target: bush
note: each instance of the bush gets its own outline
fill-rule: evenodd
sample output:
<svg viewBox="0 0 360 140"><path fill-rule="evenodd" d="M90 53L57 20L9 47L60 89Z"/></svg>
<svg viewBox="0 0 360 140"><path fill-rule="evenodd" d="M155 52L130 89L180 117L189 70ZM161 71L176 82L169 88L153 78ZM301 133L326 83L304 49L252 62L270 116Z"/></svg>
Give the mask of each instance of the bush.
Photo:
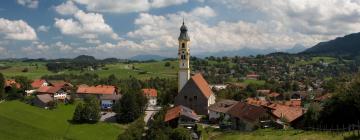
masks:
<svg viewBox="0 0 360 140"><path fill-rule="evenodd" d="M166 62L164 66L166 67L170 67L171 65L171 63L170 62Z"/></svg>
<svg viewBox="0 0 360 140"><path fill-rule="evenodd" d="M179 127L175 129L173 129L173 133L172 131L170 138L172 139L170 140L190 140L192 139L190 133L190 131L185 128Z"/></svg>

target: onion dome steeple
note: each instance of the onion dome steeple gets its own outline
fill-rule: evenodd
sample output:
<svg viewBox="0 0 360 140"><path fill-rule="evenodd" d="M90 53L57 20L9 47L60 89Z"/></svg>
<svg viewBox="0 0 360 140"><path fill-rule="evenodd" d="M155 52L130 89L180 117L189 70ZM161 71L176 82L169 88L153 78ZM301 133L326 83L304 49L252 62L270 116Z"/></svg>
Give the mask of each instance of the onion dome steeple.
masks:
<svg viewBox="0 0 360 140"><path fill-rule="evenodd" d="M190 41L190 38L187 33L188 30L184 22L184 19L182 25L180 29L181 32L179 38L178 36L178 40L181 40Z"/></svg>

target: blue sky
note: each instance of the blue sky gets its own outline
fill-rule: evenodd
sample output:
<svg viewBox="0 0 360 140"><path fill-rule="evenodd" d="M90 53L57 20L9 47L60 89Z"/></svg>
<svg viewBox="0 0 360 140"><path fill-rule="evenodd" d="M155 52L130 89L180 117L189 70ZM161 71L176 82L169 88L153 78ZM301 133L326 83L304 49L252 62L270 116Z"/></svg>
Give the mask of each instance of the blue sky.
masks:
<svg viewBox="0 0 360 140"><path fill-rule="evenodd" d="M177 46L177 39L183 16L186 21L191 39L191 54L196 55L225 51L239 50L244 48L285 50L291 48L297 43L307 47L312 46L319 42L359 31L360 2L352 0L290 0L284 1L272 0L147 0L23 0L1 0L0 5L0 58L56 58L73 57L83 54L92 55L98 58L114 57L125 58L141 54L154 54L175 58Z"/></svg>

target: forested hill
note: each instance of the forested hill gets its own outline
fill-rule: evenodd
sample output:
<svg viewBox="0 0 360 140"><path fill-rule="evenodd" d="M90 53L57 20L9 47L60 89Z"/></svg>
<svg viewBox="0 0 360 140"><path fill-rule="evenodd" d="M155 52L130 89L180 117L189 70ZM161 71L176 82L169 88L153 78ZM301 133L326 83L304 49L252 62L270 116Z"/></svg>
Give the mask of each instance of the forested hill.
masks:
<svg viewBox="0 0 360 140"><path fill-rule="evenodd" d="M347 35L343 37L339 37L333 40L332 40L325 42L318 43L318 44L300 53L301 54L308 54L323 55L342 56L348 56L352 57L357 56L360 54L360 33L355 33L353 34Z"/></svg>

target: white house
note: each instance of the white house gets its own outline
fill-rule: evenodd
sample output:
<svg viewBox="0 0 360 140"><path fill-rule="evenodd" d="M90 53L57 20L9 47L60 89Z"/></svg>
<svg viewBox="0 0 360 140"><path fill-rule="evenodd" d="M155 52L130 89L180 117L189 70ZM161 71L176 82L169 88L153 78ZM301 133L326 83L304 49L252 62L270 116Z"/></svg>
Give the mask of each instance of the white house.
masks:
<svg viewBox="0 0 360 140"><path fill-rule="evenodd" d="M151 106L156 106L157 104L157 91L158 90L149 88L147 89L142 89L144 96L147 97L148 101L148 105Z"/></svg>

